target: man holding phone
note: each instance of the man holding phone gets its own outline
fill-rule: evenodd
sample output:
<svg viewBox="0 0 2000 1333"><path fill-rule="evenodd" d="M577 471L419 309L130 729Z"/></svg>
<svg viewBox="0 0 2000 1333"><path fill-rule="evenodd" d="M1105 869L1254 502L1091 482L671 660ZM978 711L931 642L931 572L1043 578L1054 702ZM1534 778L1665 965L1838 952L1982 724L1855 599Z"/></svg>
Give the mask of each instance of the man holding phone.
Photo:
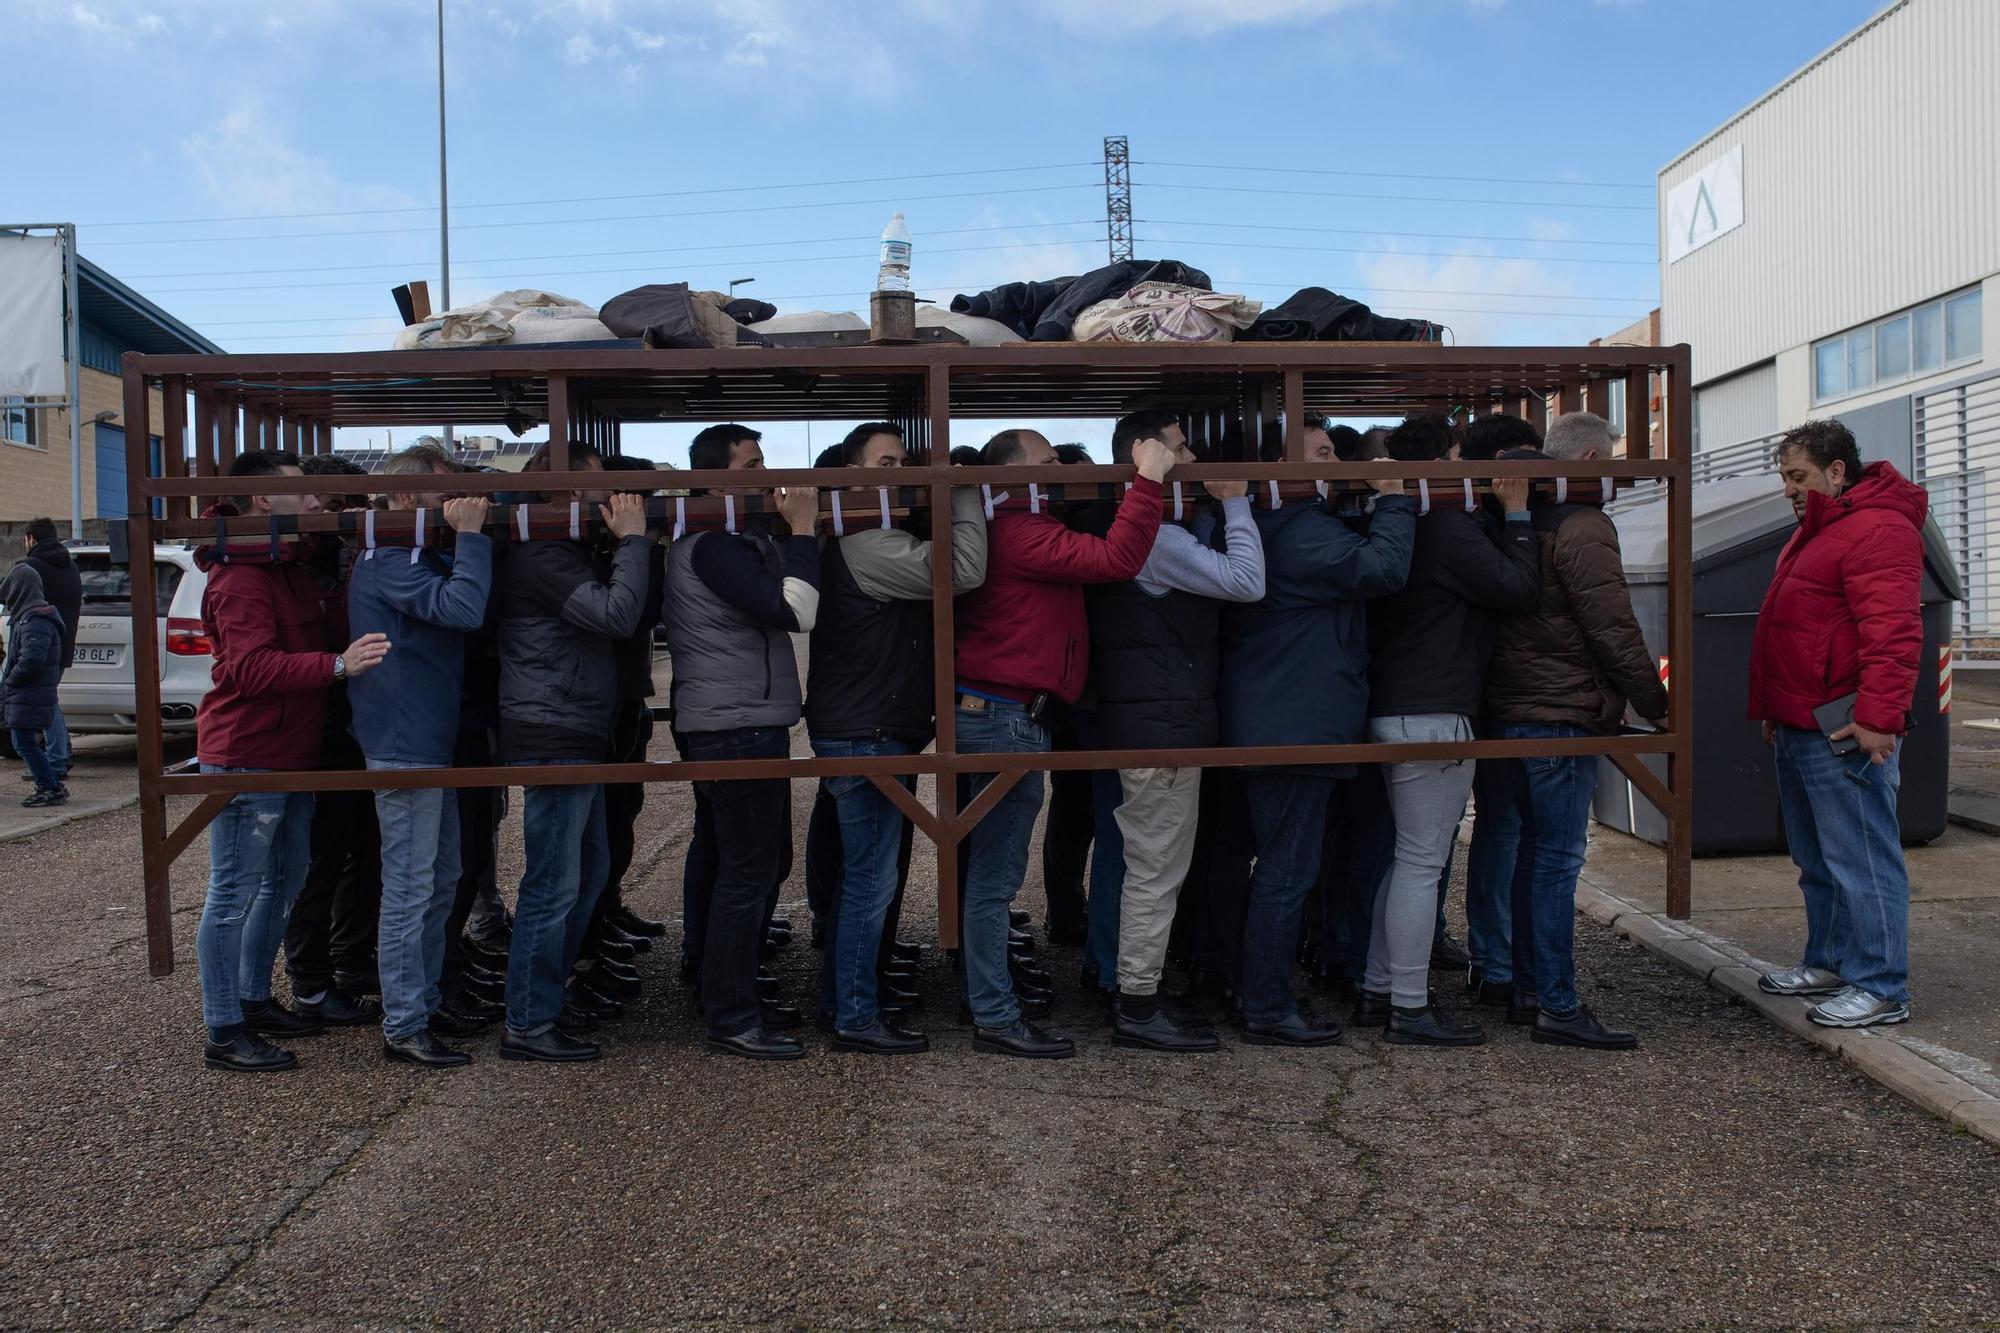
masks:
<svg viewBox="0 0 2000 1333"><path fill-rule="evenodd" d="M1749 713L1774 749L1782 815L1806 906L1807 938L1802 965L1766 974L1758 983L1766 993L1826 997L1808 1013L1823 1026L1864 1027L1908 1019L1908 887L1897 810L1900 741L1909 721L1923 644L1920 601L1927 494L1882 460L1863 466L1852 433L1837 421L1808 421L1784 435L1776 452L1780 473L1800 526L1781 554L1758 617L1750 666Z"/></svg>

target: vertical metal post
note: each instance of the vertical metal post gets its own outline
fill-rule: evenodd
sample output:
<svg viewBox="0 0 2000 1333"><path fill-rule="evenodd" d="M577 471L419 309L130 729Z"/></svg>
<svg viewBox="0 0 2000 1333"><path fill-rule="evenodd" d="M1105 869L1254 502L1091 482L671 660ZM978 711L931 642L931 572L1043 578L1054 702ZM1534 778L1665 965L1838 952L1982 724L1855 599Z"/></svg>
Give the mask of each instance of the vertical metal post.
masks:
<svg viewBox="0 0 2000 1333"><path fill-rule="evenodd" d="M79 542L84 539L82 433L80 383L80 314L78 284L78 255L75 224L63 224L60 229L65 275L65 322L68 402L67 419L70 447L71 539Z"/></svg>
<svg viewBox="0 0 2000 1333"><path fill-rule="evenodd" d="M1692 491L1690 357L1683 344L1667 366L1663 402L1666 420L1665 445L1673 468L1667 484L1667 506L1670 686L1668 724L1672 746L1667 759L1667 785L1671 796L1666 873L1666 911L1670 918L1685 920L1691 915L1691 867L1693 820L1693 703L1697 686L1693 648ZM1648 440L1644 369L1627 378L1628 438L1635 422L1642 441Z"/></svg>
<svg viewBox="0 0 2000 1333"><path fill-rule="evenodd" d="M166 810L159 788L163 767L160 703L159 631L154 578L154 544L148 483L150 476L148 395L144 377L136 367L137 353L126 352L122 362L127 479L127 514L130 549L133 669L138 755L143 878L149 969L153 976L167 976L173 968L168 862L164 854Z"/></svg>
<svg viewBox="0 0 2000 1333"><path fill-rule="evenodd" d="M1133 254L1131 191L1129 168L1129 142L1127 136L1106 136L1103 140L1103 158L1106 198L1107 239L1109 262L1116 263L1132 260Z"/></svg>
<svg viewBox="0 0 2000 1333"><path fill-rule="evenodd" d="M949 362L942 357L928 365L925 381L931 447L927 475L931 512L932 562L933 660L937 755L945 759L956 758L955 705L955 626L952 579L954 563L950 553L951 526ZM956 773L944 770L937 775L936 808L941 837L934 839L937 865L939 943L945 949L959 946L958 823Z"/></svg>
<svg viewBox="0 0 2000 1333"><path fill-rule="evenodd" d="M547 387L549 443L549 463L551 471L560 472L570 470L570 399L568 379L565 375L552 374L547 377Z"/></svg>
<svg viewBox="0 0 2000 1333"><path fill-rule="evenodd" d="M179 478L187 476L186 435L186 380L179 376L168 376L162 380L163 423L161 433L161 476ZM187 498L176 497L160 502L160 515L167 517L180 517L187 513ZM150 503L147 507L150 514L154 507Z"/></svg>
<svg viewBox="0 0 2000 1333"><path fill-rule="evenodd" d="M1303 371L1296 369L1288 369L1283 372L1283 409L1284 457L1287 462L1305 461Z"/></svg>
<svg viewBox="0 0 2000 1333"><path fill-rule="evenodd" d="M439 214L440 236L440 314L451 309L446 128L444 16L444 0L437 0L437 67L440 209ZM448 455L454 450L454 427L446 422L442 427L442 444Z"/></svg>

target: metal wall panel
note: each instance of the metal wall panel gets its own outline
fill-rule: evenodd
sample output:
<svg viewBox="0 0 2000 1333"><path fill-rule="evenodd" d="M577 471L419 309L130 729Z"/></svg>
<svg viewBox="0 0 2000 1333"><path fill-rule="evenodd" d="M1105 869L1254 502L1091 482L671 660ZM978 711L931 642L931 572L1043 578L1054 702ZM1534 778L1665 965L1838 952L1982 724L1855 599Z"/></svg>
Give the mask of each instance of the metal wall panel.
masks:
<svg viewBox="0 0 2000 1333"><path fill-rule="evenodd" d="M1662 269L1662 342L1692 344L1694 382L1699 385L1797 346L2000 272L2000 19L1996 0L1901 0L1662 170L1657 185L1662 228L1670 190L1737 144L1743 147L1744 225Z"/></svg>
<svg viewBox="0 0 2000 1333"><path fill-rule="evenodd" d="M1775 363L1768 363L1701 387L1696 392L1696 447L1699 454L1770 435L1780 430Z"/></svg>

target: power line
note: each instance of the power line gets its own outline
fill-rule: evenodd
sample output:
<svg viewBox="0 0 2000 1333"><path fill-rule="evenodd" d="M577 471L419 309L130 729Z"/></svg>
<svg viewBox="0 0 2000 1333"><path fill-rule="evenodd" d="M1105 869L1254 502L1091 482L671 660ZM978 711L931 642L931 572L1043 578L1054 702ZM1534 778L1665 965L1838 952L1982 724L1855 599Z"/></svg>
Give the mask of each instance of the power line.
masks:
<svg viewBox="0 0 2000 1333"><path fill-rule="evenodd" d="M1096 161L978 169L781 184L702 188L689 190L612 195L563 197L483 203L457 204L452 211L582 203L627 202L645 199L685 197L948 178L1100 166ZM96 228L185 225L431 212L430 205L404 207L324 211L87 223L79 225Z"/></svg>
<svg viewBox="0 0 2000 1333"><path fill-rule="evenodd" d="M521 220L460 225L456 230L462 231L534 226L565 226L641 220L659 220L784 212L812 209L934 201L1099 188L1094 182L940 194L801 203L774 204L732 209ZM98 242L93 247L137 245L160 246L205 243L239 244L247 242L429 233L432 228L424 227L373 229L352 229L245 236L186 237Z"/></svg>
<svg viewBox="0 0 2000 1333"><path fill-rule="evenodd" d="M1355 254L1377 256L1403 256L1450 259L1463 258L1557 264L1617 265L1655 268L1655 261L1649 260L1564 256L1511 255L1501 254L1468 254L1461 252L1426 250L1386 250L1375 248L1310 246L1228 241L1227 245L1235 249L1275 250L1295 252Z"/></svg>
<svg viewBox="0 0 2000 1333"><path fill-rule="evenodd" d="M1653 213L1655 206L1574 201L1497 199L1491 198L1359 193L1346 191L1315 191L1280 189L1258 186L1207 185L1149 180L1135 183L1134 189L1173 189L1242 194L1246 193L1295 197L1380 200L1437 204L1443 203L1538 208L1586 209Z"/></svg>
<svg viewBox="0 0 2000 1333"><path fill-rule="evenodd" d="M1148 225L1185 226L1320 234L1379 235L1412 238L1529 243L1549 245L1642 248L1652 250L1657 248L1656 241L1629 241L1456 233L1431 233L1387 230L1378 228L1347 228L1303 227L1272 224L1256 224L1228 221L1223 222L1174 219L1140 219Z"/></svg>
<svg viewBox="0 0 2000 1333"><path fill-rule="evenodd" d="M1255 166L1240 164L1206 164L1139 160L1136 165L1172 167L1187 169L1241 171L1420 181L1430 180L1466 183L1591 188L1638 189L1654 190L1657 186L1652 182L1630 182L1465 176L1428 173L1397 173L1353 170Z"/></svg>

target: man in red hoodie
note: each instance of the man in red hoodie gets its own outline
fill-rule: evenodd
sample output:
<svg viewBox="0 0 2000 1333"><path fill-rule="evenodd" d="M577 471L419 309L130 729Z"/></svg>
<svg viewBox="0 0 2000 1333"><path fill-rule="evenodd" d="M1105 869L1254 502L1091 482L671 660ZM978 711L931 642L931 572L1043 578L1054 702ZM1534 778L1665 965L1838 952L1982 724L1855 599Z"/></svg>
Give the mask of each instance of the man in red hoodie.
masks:
<svg viewBox="0 0 2000 1333"><path fill-rule="evenodd" d="M338 651L344 617L337 601L330 605L296 543L273 536L243 538L197 549L196 562L208 575L201 612L213 654L213 684L198 710L198 755L203 773L313 769L322 745L328 686L372 669L390 649L385 636L371 633ZM287 1010L271 999L272 971L290 910L309 864L313 796L309 791L237 794L209 826L211 876L196 941L207 1037L204 1062L214 1068L257 1073L291 1067L296 1059L265 1035L300 1036L319 1030L319 1024ZM310 495L253 496L211 509L210 515L293 515L318 511L318 499ZM304 476L296 454L254 450L232 460L230 477Z"/></svg>
<svg viewBox="0 0 2000 1333"><path fill-rule="evenodd" d="M1139 472L1104 537L1071 531L1022 485L1007 489L1030 503L997 511L988 528L988 566L984 585L958 598L956 646L956 738L960 753L1047 752L1051 714L1077 700L1087 677L1089 640L1082 584L1126 582L1136 577L1151 552L1162 514L1161 483L1175 458L1157 438L1136 441L1131 458ZM1042 775L1029 771L988 813L971 833L971 863L964 890L963 963L976 1050L1032 1058L1064 1058L1074 1053L1069 1038L1052 1036L1025 1021L1013 989L1007 960L1008 908L1026 874L1032 829L1042 802ZM1043 466L1061 462L1051 442L1035 431L1013 430L997 434L986 446L982 460L989 466ZM974 799L994 777L975 774L971 788Z"/></svg>
<svg viewBox="0 0 2000 1333"><path fill-rule="evenodd" d="M1759 984L1767 993L1827 997L1809 1011L1810 1019L1824 1026L1862 1027L1908 1019L1907 936L1909 889L1898 823L1899 751L1913 702L1923 641L1919 601L1927 495L1884 461L1863 466L1852 433L1836 421L1810 421L1787 433L1778 447L1778 465L1800 526L1782 552L1757 620L1750 669L1749 714L1774 748L1782 814L1806 905L1807 939L1802 965L1766 974ZM1841 713L1829 730L1814 713L1829 704Z"/></svg>

